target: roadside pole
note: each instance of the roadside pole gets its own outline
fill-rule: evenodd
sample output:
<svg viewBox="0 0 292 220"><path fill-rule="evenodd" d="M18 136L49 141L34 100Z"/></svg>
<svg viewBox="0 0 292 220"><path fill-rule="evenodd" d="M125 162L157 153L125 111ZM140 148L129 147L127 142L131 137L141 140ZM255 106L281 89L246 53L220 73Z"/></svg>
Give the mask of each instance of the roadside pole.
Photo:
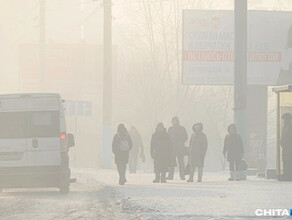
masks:
<svg viewBox="0 0 292 220"><path fill-rule="evenodd" d="M101 159L103 168L111 168L111 149L112 127L112 10L112 0L103 0L104 14L104 37L103 42L104 52L103 61L104 65L103 78L103 115L102 142Z"/></svg>
<svg viewBox="0 0 292 220"><path fill-rule="evenodd" d="M45 68L46 50L46 19L45 15L46 11L46 0L41 0L39 1L40 5L40 27L39 25L40 30L39 47L39 86L40 92L43 92L44 91L45 79Z"/></svg>
<svg viewBox="0 0 292 220"><path fill-rule="evenodd" d="M234 46L234 111L235 123L237 127L239 133L242 137L244 144L245 150L246 152L247 140L247 0L234 0L234 17L235 21L234 23L235 27Z"/></svg>

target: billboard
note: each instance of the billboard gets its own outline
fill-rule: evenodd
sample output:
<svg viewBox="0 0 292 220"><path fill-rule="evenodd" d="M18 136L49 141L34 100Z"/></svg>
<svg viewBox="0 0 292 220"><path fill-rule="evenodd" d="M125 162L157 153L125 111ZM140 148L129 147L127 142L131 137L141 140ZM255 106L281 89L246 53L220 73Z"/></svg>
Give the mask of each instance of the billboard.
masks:
<svg viewBox="0 0 292 220"><path fill-rule="evenodd" d="M233 84L234 78L234 11L194 10L184 10L183 15L183 53L182 57L183 61L183 84L220 85ZM248 11L248 83L256 85L279 85L292 83L292 12L253 11Z"/></svg>

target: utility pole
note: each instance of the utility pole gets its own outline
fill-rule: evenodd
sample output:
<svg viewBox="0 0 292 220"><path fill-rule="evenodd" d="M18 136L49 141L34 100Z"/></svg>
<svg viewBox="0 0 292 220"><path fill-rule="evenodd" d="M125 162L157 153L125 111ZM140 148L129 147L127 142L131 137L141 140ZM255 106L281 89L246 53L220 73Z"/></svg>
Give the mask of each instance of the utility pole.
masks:
<svg viewBox="0 0 292 220"><path fill-rule="evenodd" d="M103 120L102 141L102 162L104 168L111 168L111 159L112 155L111 150L112 126L112 0L103 0L104 12L104 31L103 44L104 52L103 61L104 65L103 78Z"/></svg>
<svg viewBox="0 0 292 220"><path fill-rule="evenodd" d="M39 87L41 92L45 91L44 90L45 80L45 69L46 51L46 19L45 15L46 5L46 0L40 0L40 30L39 49Z"/></svg>
<svg viewBox="0 0 292 220"><path fill-rule="evenodd" d="M247 0L234 0L235 37L234 46L234 52L235 56L234 61L234 111L235 123L237 126L239 134L242 136L245 148L247 145L247 10Z"/></svg>

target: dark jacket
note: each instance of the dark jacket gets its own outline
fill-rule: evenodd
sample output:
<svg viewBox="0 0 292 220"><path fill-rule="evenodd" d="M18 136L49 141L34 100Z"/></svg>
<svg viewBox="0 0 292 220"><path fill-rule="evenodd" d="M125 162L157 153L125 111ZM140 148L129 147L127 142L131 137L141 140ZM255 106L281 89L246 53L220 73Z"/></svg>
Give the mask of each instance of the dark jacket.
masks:
<svg viewBox="0 0 292 220"><path fill-rule="evenodd" d="M169 136L171 140L173 147L175 155L176 154L183 153L185 145L186 140L187 142L188 136L186 130L184 127L179 125L180 126L173 126L169 128L168 133Z"/></svg>
<svg viewBox="0 0 292 220"><path fill-rule="evenodd" d="M151 156L154 160L154 171L157 172L167 172L168 168L171 164L172 154L172 144L170 139L168 135L165 130L164 132L160 131L161 132L156 132L152 135L151 144Z"/></svg>
<svg viewBox="0 0 292 220"><path fill-rule="evenodd" d="M238 161L242 159L244 151L243 143L241 138L240 135L236 134L229 134L225 137L223 153L225 156L227 152L227 159L229 162L232 161Z"/></svg>
<svg viewBox="0 0 292 220"><path fill-rule="evenodd" d="M115 163L118 164L128 163L129 156L129 152L132 148L132 142L130 136L128 135L121 136L120 134L116 134L114 137L112 145L112 152L114 153L115 157ZM122 144L123 143L124 143L127 142L128 144L128 148L127 150L123 149Z"/></svg>
<svg viewBox="0 0 292 220"><path fill-rule="evenodd" d="M190 140L190 151L188 163L190 166L195 167L203 168L204 166L204 161L208 146L207 136L202 132L197 132L199 133L193 133Z"/></svg>
<svg viewBox="0 0 292 220"><path fill-rule="evenodd" d="M285 126L284 126L282 134L281 143L282 149L282 155L283 161L292 161L292 124L290 124Z"/></svg>

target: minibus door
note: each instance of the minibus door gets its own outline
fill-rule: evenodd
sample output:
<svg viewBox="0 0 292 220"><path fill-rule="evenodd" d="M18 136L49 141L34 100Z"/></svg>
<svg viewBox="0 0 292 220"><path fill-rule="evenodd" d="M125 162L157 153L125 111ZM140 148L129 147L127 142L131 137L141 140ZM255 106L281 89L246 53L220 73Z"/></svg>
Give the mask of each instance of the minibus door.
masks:
<svg viewBox="0 0 292 220"><path fill-rule="evenodd" d="M0 168L11 167L23 167L27 165L27 133L26 135L27 130L27 126L26 113L24 112L0 112Z"/></svg>
<svg viewBox="0 0 292 220"><path fill-rule="evenodd" d="M59 166L61 163L60 138L60 115L58 110L53 110L51 111L35 111L29 113L29 129L30 137L28 140L28 166Z"/></svg>

